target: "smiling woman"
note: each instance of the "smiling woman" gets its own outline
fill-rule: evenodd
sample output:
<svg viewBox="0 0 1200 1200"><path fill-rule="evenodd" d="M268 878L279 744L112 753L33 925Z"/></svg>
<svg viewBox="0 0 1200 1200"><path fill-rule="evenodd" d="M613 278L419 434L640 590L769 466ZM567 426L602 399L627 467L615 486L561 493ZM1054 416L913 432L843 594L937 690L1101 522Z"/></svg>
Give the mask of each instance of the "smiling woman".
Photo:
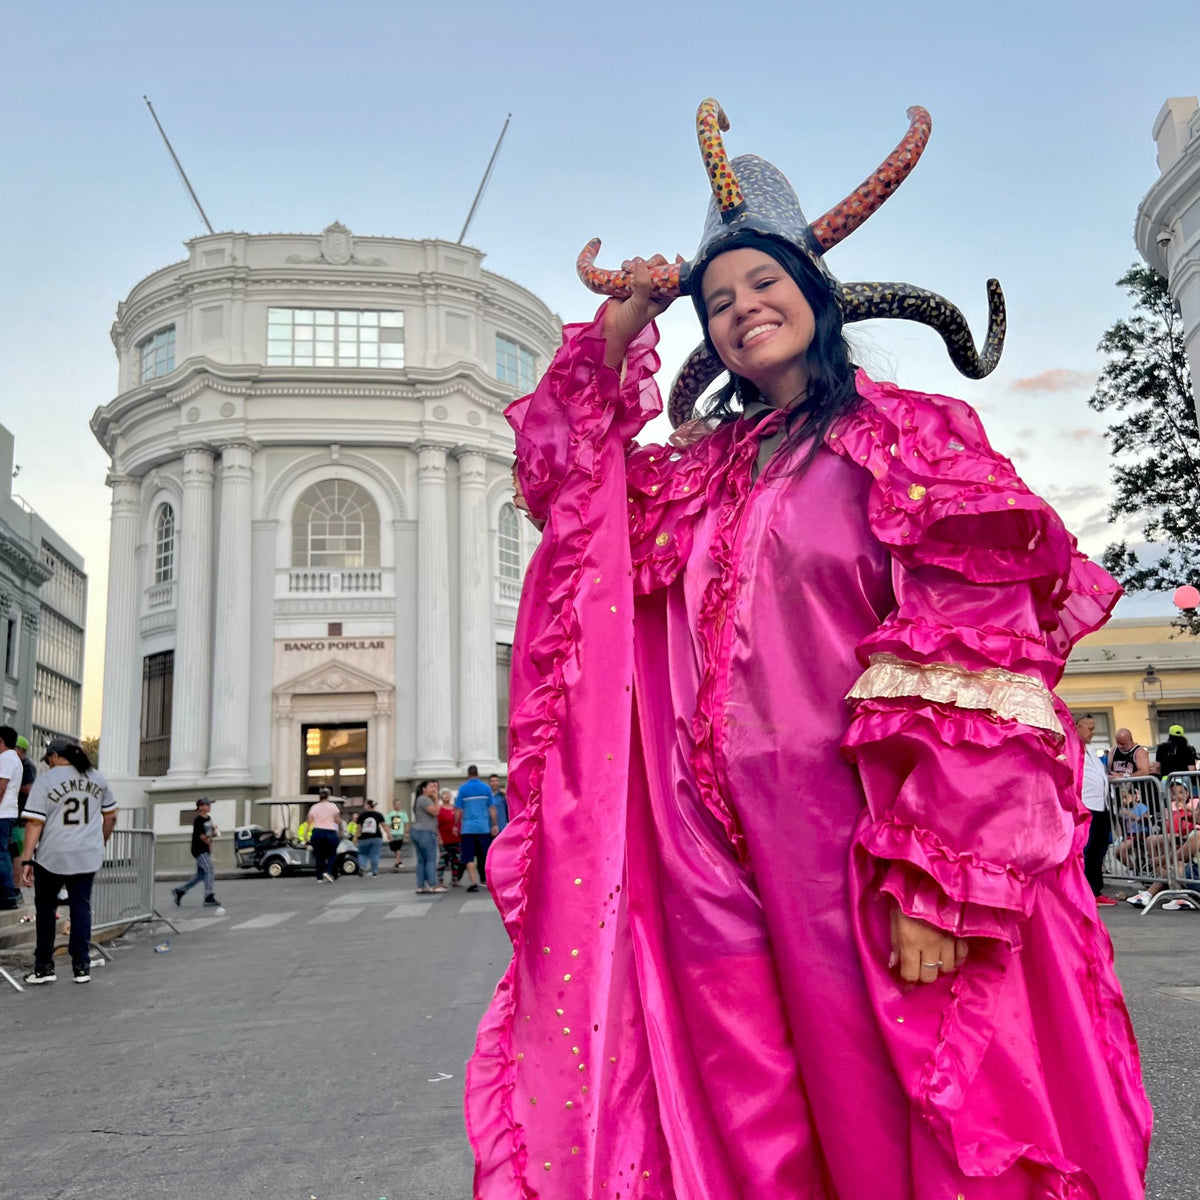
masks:
<svg viewBox="0 0 1200 1200"><path fill-rule="evenodd" d="M520 503L545 531L526 577L513 666L508 794L513 820L488 857L488 880L513 939L514 958L481 1025L465 1098L480 1200L623 1195L645 1200L866 1200L1075 1198L1129 1200L1142 1196L1150 1116L1110 946L1077 855L1080 743L1052 689L1073 643L1105 621L1121 590L1081 554L1056 514L1024 486L964 403L874 382L851 364L843 323L885 313L935 325L965 373L986 374L999 356L1004 317L996 284L990 334L981 355L952 304L907 285L838 285L822 255L881 204L914 165L930 129L924 109L877 174L811 226L782 174L759 158L725 159L719 107L706 100L697 124L713 195L700 247L690 263L632 259L616 272L597 271L591 244L580 272L610 299L592 322L564 329L564 345L534 392L511 405ZM659 409L652 320L681 292L693 296L706 339L673 387L672 417L683 426L669 446L637 446L632 438ZM703 390L726 370L730 381L693 416Z"/></svg>

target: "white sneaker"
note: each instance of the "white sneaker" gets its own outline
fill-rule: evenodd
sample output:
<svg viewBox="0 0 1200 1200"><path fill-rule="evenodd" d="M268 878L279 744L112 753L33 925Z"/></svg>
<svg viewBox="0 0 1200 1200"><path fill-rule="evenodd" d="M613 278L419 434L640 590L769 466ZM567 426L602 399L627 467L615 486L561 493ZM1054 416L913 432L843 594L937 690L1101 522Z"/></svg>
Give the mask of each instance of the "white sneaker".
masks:
<svg viewBox="0 0 1200 1200"><path fill-rule="evenodd" d="M1170 911L1178 911L1184 909L1196 909L1195 903L1187 898L1181 897L1177 897L1166 902L1161 906L1163 910Z"/></svg>
<svg viewBox="0 0 1200 1200"><path fill-rule="evenodd" d="M1136 907L1144 907L1151 902L1153 897L1150 892L1146 890L1142 890L1134 895L1127 897L1126 902Z"/></svg>

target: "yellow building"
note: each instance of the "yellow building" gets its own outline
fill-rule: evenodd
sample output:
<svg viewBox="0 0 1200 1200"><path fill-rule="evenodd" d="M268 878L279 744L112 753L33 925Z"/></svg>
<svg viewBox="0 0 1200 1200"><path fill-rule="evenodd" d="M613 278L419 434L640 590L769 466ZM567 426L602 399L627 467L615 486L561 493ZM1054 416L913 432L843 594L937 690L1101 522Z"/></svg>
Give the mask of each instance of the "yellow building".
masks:
<svg viewBox="0 0 1200 1200"><path fill-rule="evenodd" d="M1097 729L1093 747L1101 751L1110 747L1117 728L1129 728L1136 743L1152 748L1165 739L1170 725L1181 724L1192 743L1200 743L1200 639L1175 628L1168 617L1154 618L1116 619L1081 641L1070 657L1057 692L1073 713L1089 712L1095 717Z"/></svg>

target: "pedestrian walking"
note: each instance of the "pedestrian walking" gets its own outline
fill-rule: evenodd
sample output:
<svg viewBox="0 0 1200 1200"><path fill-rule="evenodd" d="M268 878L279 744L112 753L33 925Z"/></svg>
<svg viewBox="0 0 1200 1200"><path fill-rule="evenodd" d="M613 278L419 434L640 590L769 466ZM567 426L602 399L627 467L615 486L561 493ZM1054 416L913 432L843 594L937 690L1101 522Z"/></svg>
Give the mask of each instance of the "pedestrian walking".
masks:
<svg viewBox="0 0 1200 1200"><path fill-rule="evenodd" d="M462 862L469 879L468 893L477 891L480 883L486 884L486 858L492 839L498 831L497 818L492 789L478 778L478 766L470 765L467 769L468 778L458 790L454 805L459 811L458 831L460 835Z"/></svg>
<svg viewBox="0 0 1200 1200"><path fill-rule="evenodd" d="M14 910L20 907L21 898L10 847L19 816L19 794L23 780L22 763L16 751L18 734L11 726L3 725L0 729L0 911Z"/></svg>
<svg viewBox="0 0 1200 1200"><path fill-rule="evenodd" d="M190 851L195 863L195 874L185 883L171 890L176 907L181 906L184 895L197 884L203 884L204 890L203 906L212 908L221 907L215 895L215 871L212 854L212 846L220 832L211 817L211 803L208 797L200 797L195 803L196 813L193 819Z"/></svg>
<svg viewBox="0 0 1200 1200"><path fill-rule="evenodd" d="M389 850L394 855L393 871L398 872L401 868L405 833L409 820L409 814L398 806L394 806L392 810L388 812L385 819L389 838Z"/></svg>
<svg viewBox="0 0 1200 1200"><path fill-rule="evenodd" d="M458 830L460 817L458 810L454 807L453 794L449 789L441 789L437 817L440 851L438 873L438 883L445 883L444 874L449 873L452 887L460 886L463 869L461 858L461 838Z"/></svg>
<svg viewBox="0 0 1200 1200"><path fill-rule="evenodd" d="M329 788L321 787L318 792L319 800L308 810L307 821L310 826L310 844L314 853L316 877L317 881L331 883L335 881L337 847L345 825L338 804L332 800Z"/></svg>
<svg viewBox="0 0 1200 1200"><path fill-rule="evenodd" d="M447 889L437 880L437 836L438 780L424 780L418 786L411 829L411 836L416 856L417 894L441 893Z"/></svg>
<svg viewBox="0 0 1200 1200"><path fill-rule="evenodd" d="M26 837L23 865L23 885L34 888L36 916L35 964L23 980L30 985L52 984L57 978L53 960L59 890L66 890L70 924L68 948L75 983L90 982L91 900L94 877L104 862L104 850L117 820L117 803L103 775L93 767L87 754L79 745L63 738L53 738L43 758L49 769L37 776L25 807Z"/></svg>
<svg viewBox="0 0 1200 1200"><path fill-rule="evenodd" d="M366 876L368 868L372 877L378 877L384 830L384 820L382 814L376 809L374 801L368 799L358 819L358 831L359 869L362 876Z"/></svg>
<svg viewBox="0 0 1200 1200"><path fill-rule="evenodd" d="M1103 865L1111 840L1111 820L1107 805L1108 778L1103 765L1090 746L1095 730L1095 718L1088 712L1075 718L1075 725L1083 746L1083 767L1081 777L1081 799L1089 814L1088 836L1083 851L1084 874L1099 906L1114 906L1118 901L1103 894Z"/></svg>
<svg viewBox="0 0 1200 1200"><path fill-rule="evenodd" d="M488 862L514 955L482 1021L465 1087L466 1124L476 1155L475 1200L541 1195L798 1200L1028 1200L1033 1196L1142 1200L1151 1115L1107 934L1076 853L1080 743L1052 692L1073 644L1105 621L1122 592L990 444L976 414L962 401L876 382L854 365L842 328L851 320L894 316L938 329L964 373L985 375L998 361L1005 322L998 284L991 284L991 328L982 354L952 303L904 283L838 283L823 256L886 199L917 161L931 127L927 111L910 108L910 131L873 177L811 225L783 173L758 156L725 157L718 105L702 103L697 123L712 190L699 248L690 262L632 259L611 273L594 267L595 242L580 257L581 275L609 298L593 321L572 325L534 392L509 405L522 498L544 533L524 579L510 690L508 795L515 818ZM694 303L703 339L678 376L669 407L679 433L665 447L633 441L659 409L653 320L681 293ZM618 166L621 204L647 204L661 185ZM778 110L771 79L730 64ZM812 780L820 802L797 802L797 780Z"/></svg>
<svg viewBox="0 0 1200 1200"><path fill-rule="evenodd" d="M492 804L496 813L496 821L497 833L502 832L507 825L509 820L507 797L504 791L500 777L496 773L489 776L488 783L492 793Z"/></svg>

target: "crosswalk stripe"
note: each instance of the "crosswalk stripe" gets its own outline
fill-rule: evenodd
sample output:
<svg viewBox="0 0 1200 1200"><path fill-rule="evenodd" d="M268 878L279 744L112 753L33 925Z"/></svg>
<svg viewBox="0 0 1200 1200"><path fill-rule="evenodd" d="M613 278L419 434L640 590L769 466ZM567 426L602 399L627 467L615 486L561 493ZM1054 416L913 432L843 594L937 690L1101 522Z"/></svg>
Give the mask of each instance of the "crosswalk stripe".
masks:
<svg viewBox="0 0 1200 1200"><path fill-rule="evenodd" d="M497 912L496 906L493 900L489 899L472 899L464 901L459 910L460 913Z"/></svg>
<svg viewBox="0 0 1200 1200"><path fill-rule="evenodd" d="M424 916L430 911L431 905L419 905L411 903L405 903L383 914L383 919L392 919Z"/></svg>
<svg viewBox="0 0 1200 1200"><path fill-rule="evenodd" d="M359 915L363 911L363 907L347 907L338 909L328 909L307 923L312 924L343 923L351 920Z"/></svg>
<svg viewBox="0 0 1200 1200"><path fill-rule="evenodd" d="M281 924L296 915L295 911L279 913L266 913L237 925L231 926L231 930L267 928Z"/></svg>
<svg viewBox="0 0 1200 1200"><path fill-rule="evenodd" d="M180 920L176 919L171 922L182 931L189 931L198 930L208 926L228 920L228 915L189 918Z"/></svg>

